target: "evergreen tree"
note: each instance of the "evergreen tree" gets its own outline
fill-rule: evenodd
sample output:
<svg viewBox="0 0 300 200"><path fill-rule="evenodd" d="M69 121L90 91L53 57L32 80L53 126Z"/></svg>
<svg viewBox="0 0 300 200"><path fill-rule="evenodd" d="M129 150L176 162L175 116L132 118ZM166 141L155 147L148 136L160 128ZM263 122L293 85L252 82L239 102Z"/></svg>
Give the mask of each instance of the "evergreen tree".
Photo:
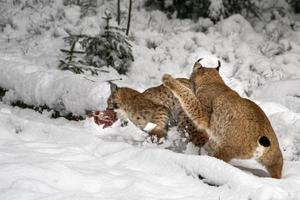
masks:
<svg viewBox="0 0 300 200"><path fill-rule="evenodd" d="M105 12L105 17L102 18L105 20L105 27L103 33L95 36L81 35L70 34L66 39L70 47L70 50L61 49L61 51L66 54L65 59L60 61L59 69L74 71L72 72L77 73L82 73L87 70L93 74L97 74L101 71L100 68L105 66L112 67L120 74L125 74L128 70L131 64L134 59L132 53L131 46L126 35L124 34L124 30L119 27L113 26L110 25L111 13ZM75 50L76 45L79 45L82 51Z"/></svg>
<svg viewBox="0 0 300 200"><path fill-rule="evenodd" d="M296 13L300 13L300 1L298 0L289 0L289 2L291 6L295 12Z"/></svg>
<svg viewBox="0 0 300 200"><path fill-rule="evenodd" d="M238 13L246 16L251 15L256 17L260 17L258 11L259 13L259 8L256 6L255 1L251 0L183 0L175 0L171 1L163 0L148 0L144 3L146 7L152 9L159 9L167 13L168 16L172 16L172 14L176 12L176 17L181 19L188 18L195 20L195 21L199 19L199 17L208 18L215 22L221 19Z"/></svg>

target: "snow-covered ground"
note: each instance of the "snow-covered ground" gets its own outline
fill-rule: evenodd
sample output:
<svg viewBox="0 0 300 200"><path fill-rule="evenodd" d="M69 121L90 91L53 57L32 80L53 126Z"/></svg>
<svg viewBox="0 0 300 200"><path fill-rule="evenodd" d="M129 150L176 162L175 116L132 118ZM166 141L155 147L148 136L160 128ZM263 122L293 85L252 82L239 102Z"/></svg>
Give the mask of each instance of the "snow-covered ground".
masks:
<svg viewBox="0 0 300 200"><path fill-rule="evenodd" d="M104 6L99 8L98 16L79 19L78 6L64 7L58 3L53 7L42 9L37 13L28 11L16 12L12 9L6 11L17 28L5 27L0 39L0 87L8 90L0 103L0 199L52 199L210 199L295 200L300 199L300 36L300 22L296 21L294 30L285 27L283 22L279 20L265 25L256 24L254 27L240 15L235 15L215 25L203 18L196 23L189 20L168 20L164 14L158 11L147 12L143 10L135 11L132 21L131 36L135 60L128 75L119 75L111 69L106 69L111 73L103 73L97 76L75 74L57 69L59 51L64 45L62 37L66 35L66 29L92 34L99 31L98 25ZM122 78L117 84L132 87L140 91L161 83L161 78L164 73L170 73L177 77L187 77L190 73L193 62L200 57L205 57L212 68L218 58L222 61L221 74L226 82L243 96L256 101L267 114L276 132L284 157L283 178L279 180L263 177L258 177L246 170L238 168L211 157L196 155L197 149L183 140L175 129L171 129L167 142L159 146L147 142L146 134L130 123L127 127L121 127L118 120L112 127L103 129L89 119L77 122L62 118L50 119L51 112L45 111L41 114L32 110L13 107L9 103L20 100L30 105L42 105L76 114L84 114L86 110L103 110L110 90L106 80ZM42 30L40 34L28 38L33 30ZM48 20L49 15L57 16L57 21ZM42 24L47 24L48 29L44 31ZM199 174L205 179L198 179ZM199 31L207 28L206 32Z"/></svg>
<svg viewBox="0 0 300 200"><path fill-rule="evenodd" d="M299 199L300 191L300 163L297 159L288 157L287 155L297 155L299 140L300 117L279 105L273 104L261 104L263 108L272 107L270 116L282 144L287 148L285 152L286 157L283 173L283 179L279 180L268 178L257 177L214 158L205 156L183 154L152 146L143 144L145 137L142 132L131 124L127 127L121 128L118 122L111 128L103 129L94 124L92 120L87 120L79 122L71 122L64 119L49 119L47 113L41 114L25 109L14 108L0 103L0 143L0 186L1 190L0 199L153 199L273 199ZM199 180L198 175L203 176L204 180ZM289 118L288 122L283 120Z"/></svg>

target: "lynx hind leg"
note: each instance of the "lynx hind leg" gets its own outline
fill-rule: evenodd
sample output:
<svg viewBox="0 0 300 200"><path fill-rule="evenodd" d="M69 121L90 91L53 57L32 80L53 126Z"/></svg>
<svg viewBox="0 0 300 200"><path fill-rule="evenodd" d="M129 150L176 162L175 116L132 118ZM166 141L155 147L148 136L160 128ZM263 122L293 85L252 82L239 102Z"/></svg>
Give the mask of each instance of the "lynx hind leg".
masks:
<svg viewBox="0 0 300 200"><path fill-rule="evenodd" d="M163 82L164 86L171 90L174 95L179 101L182 108L194 124L198 130L202 131L205 130L210 131L208 130L209 126L209 119L208 114L202 106L201 104L195 95L192 91L170 75L167 74L163 76Z"/></svg>
<svg viewBox="0 0 300 200"><path fill-rule="evenodd" d="M278 178L278 179L282 177L283 159L283 157L280 149L278 145L275 144L270 142L270 141L267 137L263 136L261 136L258 142L259 142L260 146L257 148L265 148L265 151L262 156L258 159L260 163L264 165L268 171L272 178Z"/></svg>
<svg viewBox="0 0 300 200"><path fill-rule="evenodd" d="M160 106L155 110L155 111L152 118L151 123L152 123L156 126L151 130L149 130L149 134L151 135L155 135L159 138L165 137L167 136L168 124L170 119L170 115L169 111L166 107Z"/></svg>
<svg viewBox="0 0 300 200"><path fill-rule="evenodd" d="M205 146L204 145L208 140L208 136L205 131L199 131L185 113L183 111L179 113L178 122L178 131L183 134L184 134L184 136L188 138L188 142L192 142L195 146L201 147Z"/></svg>
<svg viewBox="0 0 300 200"><path fill-rule="evenodd" d="M266 167L271 177L274 178L280 179L282 176L283 161L281 160L272 165L267 165Z"/></svg>
<svg viewBox="0 0 300 200"><path fill-rule="evenodd" d="M225 147L210 148L213 150L209 152L209 155L224 161L227 162L228 162L232 159L233 159L235 154L233 153L232 152L232 148L228 146L223 146Z"/></svg>

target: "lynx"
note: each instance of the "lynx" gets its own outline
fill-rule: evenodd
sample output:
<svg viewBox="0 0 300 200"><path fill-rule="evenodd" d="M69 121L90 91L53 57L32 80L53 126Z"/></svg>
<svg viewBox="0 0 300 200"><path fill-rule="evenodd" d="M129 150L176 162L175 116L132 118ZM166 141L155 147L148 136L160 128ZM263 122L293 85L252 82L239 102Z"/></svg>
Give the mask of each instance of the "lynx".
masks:
<svg viewBox="0 0 300 200"><path fill-rule="evenodd" d="M281 174L283 163L282 154L274 131L268 119L262 110L253 102L247 99L240 97L238 93L234 91L225 84L218 72L220 65L216 68L208 68L204 67L197 61L194 66L190 79L192 85L192 89L187 87L169 75L163 75L163 83L174 95L178 99L183 109L200 132L205 130L209 137L208 141L203 147L210 155L228 162L233 159L255 159L265 167L273 178L281 178Z"/></svg>
<svg viewBox="0 0 300 200"><path fill-rule="evenodd" d="M167 88L161 85L147 89L142 93L127 87L119 87L111 82L111 94L107 101L109 109L114 109L118 114L118 118L127 118L138 127L146 131L151 135L155 135L159 138L167 136L168 124L174 125L178 125L179 132L188 134L188 138L192 138L191 142L198 146L203 146L208 139L207 133L197 130L190 119L186 115L182 109L179 102ZM188 79L182 79L177 80L190 89L190 83ZM150 127L146 127L151 123L155 126L152 131Z"/></svg>
<svg viewBox="0 0 300 200"><path fill-rule="evenodd" d="M107 101L108 109L113 109L117 114L118 118L123 119L128 119L138 127L143 130L148 131L150 135L156 135L158 138L165 137L167 133L167 127L169 119L169 111L166 107L153 102L142 95L137 91L133 89L125 87L119 88L116 84L111 83L111 94ZM150 121L155 127L147 127Z"/></svg>

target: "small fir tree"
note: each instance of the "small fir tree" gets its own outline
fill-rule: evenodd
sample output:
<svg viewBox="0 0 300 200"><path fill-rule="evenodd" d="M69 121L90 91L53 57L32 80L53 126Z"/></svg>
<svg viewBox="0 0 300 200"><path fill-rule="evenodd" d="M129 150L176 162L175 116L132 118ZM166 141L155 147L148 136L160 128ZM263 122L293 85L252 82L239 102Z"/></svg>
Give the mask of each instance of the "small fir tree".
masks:
<svg viewBox="0 0 300 200"><path fill-rule="evenodd" d="M124 30L119 27L110 25L111 13L105 11L105 15L103 18L105 22L104 32L94 37L86 35L78 35L70 34L66 39L70 46L70 50L60 50L66 54L65 59L61 61L59 67L60 69L73 71L75 73L81 73L85 71L89 71L93 74L98 74L101 68L105 66L112 67L120 74L125 74L128 70L131 64L134 59L132 53L131 46L126 35L124 34ZM82 51L75 51L75 45L79 45Z"/></svg>

